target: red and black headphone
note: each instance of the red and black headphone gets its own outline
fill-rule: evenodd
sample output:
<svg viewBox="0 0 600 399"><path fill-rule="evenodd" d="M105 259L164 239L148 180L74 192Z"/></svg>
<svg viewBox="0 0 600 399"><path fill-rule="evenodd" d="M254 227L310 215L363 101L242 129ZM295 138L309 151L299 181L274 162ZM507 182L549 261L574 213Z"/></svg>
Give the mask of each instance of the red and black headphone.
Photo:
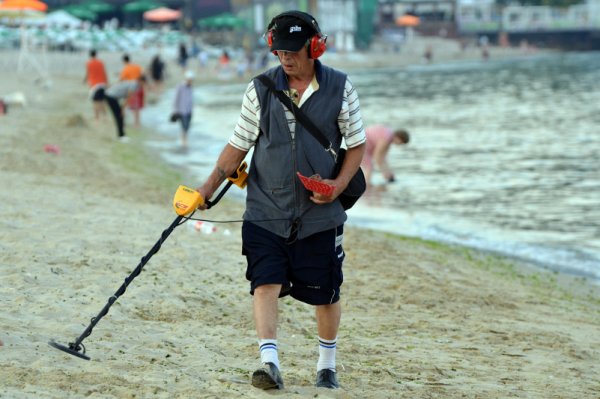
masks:
<svg viewBox="0 0 600 399"><path fill-rule="evenodd" d="M267 31L265 34L265 38L270 49L272 47L273 43L274 26L279 18L286 17L295 17L305 22L313 28L316 33L308 40L308 57L314 59L319 58L326 50L326 45L327 35L324 35L321 31L316 20L310 14L299 11L289 11L278 15L273 18L267 27ZM277 55L277 51L272 51L273 54Z"/></svg>

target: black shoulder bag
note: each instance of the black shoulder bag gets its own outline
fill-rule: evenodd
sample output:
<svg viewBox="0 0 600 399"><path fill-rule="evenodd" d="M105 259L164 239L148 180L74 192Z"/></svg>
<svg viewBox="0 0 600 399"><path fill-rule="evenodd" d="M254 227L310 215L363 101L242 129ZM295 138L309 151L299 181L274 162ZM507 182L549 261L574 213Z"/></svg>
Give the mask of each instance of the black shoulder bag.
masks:
<svg viewBox="0 0 600 399"><path fill-rule="evenodd" d="M319 129L301 110L290 98L281 91L276 90L274 82L266 75L262 74L255 77L259 80L277 96L282 103L295 115L296 120L302 124L319 142L327 152L331 153L336 162L335 172L336 177L339 173L344 161L346 150L341 147L336 155L332 147L332 144ZM350 209L364 193L366 189L366 181L362 170L359 166L357 173L353 176L345 190L337 197L345 210Z"/></svg>

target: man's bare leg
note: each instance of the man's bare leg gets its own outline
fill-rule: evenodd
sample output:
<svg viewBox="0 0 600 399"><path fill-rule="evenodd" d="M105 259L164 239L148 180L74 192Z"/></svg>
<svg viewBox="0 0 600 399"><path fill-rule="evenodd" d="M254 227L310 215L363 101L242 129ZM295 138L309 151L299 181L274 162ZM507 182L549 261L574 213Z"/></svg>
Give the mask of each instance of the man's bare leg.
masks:
<svg viewBox="0 0 600 399"><path fill-rule="evenodd" d="M317 373L316 386L319 387L334 389L339 387L336 374L336 354L337 336L341 318L341 305L339 301L333 304L323 305L316 306L316 311L317 326L319 338L319 359L317 365Z"/></svg>
<svg viewBox="0 0 600 399"><path fill-rule="evenodd" d="M252 376L252 385L261 389L283 389L284 385L279 370L279 362L277 350L278 299L282 285L280 284L270 284L257 287L254 291L254 300L253 305L255 326L259 343L259 348L263 367L255 371Z"/></svg>

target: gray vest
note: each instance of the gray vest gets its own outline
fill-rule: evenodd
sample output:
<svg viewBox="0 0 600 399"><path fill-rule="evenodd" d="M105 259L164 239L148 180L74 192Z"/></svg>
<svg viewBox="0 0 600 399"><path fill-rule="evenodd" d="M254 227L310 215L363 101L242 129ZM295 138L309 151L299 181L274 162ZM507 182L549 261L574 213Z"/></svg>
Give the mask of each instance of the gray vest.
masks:
<svg viewBox="0 0 600 399"><path fill-rule="evenodd" d="M298 239L339 226L344 223L347 217L339 201L323 205L317 205L308 198L313 194L303 186L296 174L298 172L305 176L317 174L324 178L333 178L335 163L333 157L323 147L300 123L296 123L295 136L293 140L285 115L284 106L259 80L255 79L254 83L261 109L260 122L260 133L255 145L248 177L246 208L244 219L283 237L289 237L294 221L298 226ZM337 121L343 99L346 75L323 65L316 59L315 66L319 88L300 108L321 130L333 144L333 148L338 151L341 145L342 137ZM285 74L280 65L265 72L275 83L278 90L285 90L289 88Z"/></svg>

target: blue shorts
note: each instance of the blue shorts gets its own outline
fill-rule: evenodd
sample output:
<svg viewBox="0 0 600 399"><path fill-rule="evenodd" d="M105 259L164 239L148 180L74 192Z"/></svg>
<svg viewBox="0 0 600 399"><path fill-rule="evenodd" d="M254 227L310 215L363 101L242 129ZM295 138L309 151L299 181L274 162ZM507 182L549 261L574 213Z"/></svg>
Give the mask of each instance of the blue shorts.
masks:
<svg viewBox="0 0 600 399"><path fill-rule="evenodd" d="M185 134L187 134L190 127L191 120L192 118L192 114L181 114L181 118L180 118L182 129Z"/></svg>
<svg viewBox="0 0 600 399"><path fill-rule="evenodd" d="M250 222L244 222L242 228L243 249L242 253L247 257L247 266L246 277L251 283L249 294L253 294L256 287L267 284L282 284L282 292L280 296L290 295L297 300L312 305L320 305L336 303L340 296L340 287L343 281L342 265L345 255L342 247L343 233L343 225L336 228L314 234L301 240L297 240L290 244L286 243L287 239L279 236Z"/></svg>

